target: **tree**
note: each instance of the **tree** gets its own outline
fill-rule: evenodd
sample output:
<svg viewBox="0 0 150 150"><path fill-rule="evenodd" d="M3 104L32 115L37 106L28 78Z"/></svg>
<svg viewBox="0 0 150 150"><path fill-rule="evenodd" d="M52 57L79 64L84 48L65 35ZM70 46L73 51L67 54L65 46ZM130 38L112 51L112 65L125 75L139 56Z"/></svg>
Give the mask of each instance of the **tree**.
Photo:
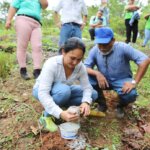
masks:
<svg viewBox="0 0 150 150"><path fill-rule="evenodd" d="M6 1L4 2L0 2L0 11L1 15L0 13L1 19L1 20L5 20L7 16L7 14L10 4L10 3Z"/></svg>

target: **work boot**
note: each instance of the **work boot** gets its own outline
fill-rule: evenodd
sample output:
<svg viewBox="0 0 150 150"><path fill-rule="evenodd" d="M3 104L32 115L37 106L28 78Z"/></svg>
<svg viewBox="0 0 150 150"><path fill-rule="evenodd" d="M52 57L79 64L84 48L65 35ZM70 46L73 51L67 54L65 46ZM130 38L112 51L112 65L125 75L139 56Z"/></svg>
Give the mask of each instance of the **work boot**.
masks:
<svg viewBox="0 0 150 150"><path fill-rule="evenodd" d="M25 68L20 68L20 73L21 77L25 80L29 80L30 78L27 72L27 69Z"/></svg>
<svg viewBox="0 0 150 150"><path fill-rule="evenodd" d="M107 109L107 105L102 104L98 104L98 110L102 112L106 112L108 108Z"/></svg>
<svg viewBox="0 0 150 150"><path fill-rule="evenodd" d="M54 122L55 118L51 116L45 117L43 112L39 120L39 121L42 126L44 126L45 129L51 132L54 132L58 130L58 128L56 124Z"/></svg>
<svg viewBox="0 0 150 150"><path fill-rule="evenodd" d="M117 118L122 119L124 116L125 115L123 107L117 106L116 113Z"/></svg>
<svg viewBox="0 0 150 150"><path fill-rule="evenodd" d="M35 79L37 79L40 74L41 70L42 69L34 69L33 74Z"/></svg>

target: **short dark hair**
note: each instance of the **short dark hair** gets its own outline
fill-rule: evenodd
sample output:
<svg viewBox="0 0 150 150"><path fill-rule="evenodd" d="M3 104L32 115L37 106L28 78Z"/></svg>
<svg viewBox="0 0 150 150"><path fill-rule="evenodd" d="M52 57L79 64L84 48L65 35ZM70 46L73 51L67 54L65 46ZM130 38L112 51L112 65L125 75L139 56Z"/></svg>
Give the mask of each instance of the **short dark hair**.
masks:
<svg viewBox="0 0 150 150"><path fill-rule="evenodd" d="M81 39L77 37L71 37L73 38L69 38L60 49L62 52L62 48L63 49L65 53L69 53L68 52L78 48L82 50L83 51L83 55L84 54L86 50L86 46L85 45Z"/></svg>
<svg viewBox="0 0 150 150"><path fill-rule="evenodd" d="M103 13L104 12L102 8L101 8L97 11Z"/></svg>

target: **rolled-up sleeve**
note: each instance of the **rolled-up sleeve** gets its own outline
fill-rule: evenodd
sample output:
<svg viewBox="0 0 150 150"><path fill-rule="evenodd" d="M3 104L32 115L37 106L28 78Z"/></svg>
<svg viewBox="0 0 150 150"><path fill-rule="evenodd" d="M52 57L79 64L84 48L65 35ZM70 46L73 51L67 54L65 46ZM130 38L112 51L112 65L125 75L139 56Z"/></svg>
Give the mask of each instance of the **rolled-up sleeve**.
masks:
<svg viewBox="0 0 150 150"><path fill-rule="evenodd" d="M11 6L17 9L19 9L20 8L21 0L13 0L11 4Z"/></svg>
<svg viewBox="0 0 150 150"><path fill-rule="evenodd" d="M85 66L89 68L93 68L96 64L96 58L95 60L96 51L96 47L93 47L89 52L88 56L85 60L84 62Z"/></svg>
<svg viewBox="0 0 150 150"><path fill-rule="evenodd" d="M46 111L47 112L57 118L60 118L60 114L62 111L62 109L57 105L56 104L53 99L51 95L50 94L50 93L52 86L53 82L54 84L55 71L57 67L56 65L55 67L55 63L50 60L49 60L44 64L40 77L39 85L39 89L38 94L39 100L45 109Z"/></svg>
<svg viewBox="0 0 150 150"><path fill-rule="evenodd" d="M136 49L135 49L132 47L128 45L126 46L124 46L124 51L125 55L127 58L128 59L134 61L137 65L141 64L144 60L148 59L148 56L146 55L142 52Z"/></svg>
<svg viewBox="0 0 150 150"><path fill-rule="evenodd" d="M63 5L63 1L62 0L60 1L59 2L55 8L54 6L54 11L58 13L61 9Z"/></svg>
<svg viewBox="0 0 150 150"><path fill-rule="evenodd" d="M89 15L88 14L88 10L86 5L84 1L83 2L82 6L83 4L82 9L82 14L85 16Z"/></svg>

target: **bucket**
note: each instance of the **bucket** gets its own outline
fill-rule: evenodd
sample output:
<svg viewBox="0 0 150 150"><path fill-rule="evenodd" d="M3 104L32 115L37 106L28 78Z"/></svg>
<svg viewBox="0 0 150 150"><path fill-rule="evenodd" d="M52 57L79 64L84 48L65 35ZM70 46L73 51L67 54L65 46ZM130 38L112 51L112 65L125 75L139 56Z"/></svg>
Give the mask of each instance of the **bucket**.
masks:
<svg viewBox="0 0 150 150"><path fill-rule="evenodd" d="M67 123L63 123L59 125L60 133L62 138L67 139L75 139L77 137L78 131L80 127L80 125L76 123L70 122L65 122Z"/></svg>

